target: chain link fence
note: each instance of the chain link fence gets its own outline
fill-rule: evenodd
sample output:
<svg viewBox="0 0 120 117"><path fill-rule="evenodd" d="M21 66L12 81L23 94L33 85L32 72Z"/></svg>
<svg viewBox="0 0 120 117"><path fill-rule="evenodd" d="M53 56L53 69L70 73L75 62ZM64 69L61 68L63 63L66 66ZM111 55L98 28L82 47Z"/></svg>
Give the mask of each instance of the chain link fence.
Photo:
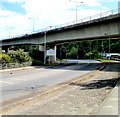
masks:
<svg viewBox="0 0 120 117"><path fill-rule="evenodd" d="M8 63L0 64L0 69L5 69L18 68L22 67L31 66L32 64L32 62L24 62L20 63Z"/></svg>

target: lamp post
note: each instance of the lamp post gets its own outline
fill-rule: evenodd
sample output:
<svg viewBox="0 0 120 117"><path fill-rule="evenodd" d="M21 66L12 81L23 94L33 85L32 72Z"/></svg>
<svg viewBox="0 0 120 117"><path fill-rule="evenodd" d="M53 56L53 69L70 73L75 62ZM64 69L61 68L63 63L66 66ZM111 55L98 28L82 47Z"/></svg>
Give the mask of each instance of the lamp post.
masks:
<svg viewBox="0 0 120 117"><path fill-rule="evenodd" d="M77 0L74 1L76 2L74 2L76 5L76 24L77 22L77 15L78 15L77 11L77 7L78 3L82 3L81 4L84 2L77 2ZM69 1L72 2L72 0Z"/></svg>
<svg viewBox="0 0 120 117"><path fill-rule="evenodd" d="M11 34L11 29L15 28L13 27L11 27L7 26L8 30L8 35L10 40Z"/></svg>
<svg viewBox="0 0 120 117"><path fill-rule="evenodd" d="M31 28L33 28L33 32L34 32L35 20L34 18L28 18L31 19L33 23L33 27Z"/></svg>
<svg viewBox="0 0 120 117"><path fill-rule="evenodd" d="M120 15L120 0L118 3L118 12Z"/></svg>

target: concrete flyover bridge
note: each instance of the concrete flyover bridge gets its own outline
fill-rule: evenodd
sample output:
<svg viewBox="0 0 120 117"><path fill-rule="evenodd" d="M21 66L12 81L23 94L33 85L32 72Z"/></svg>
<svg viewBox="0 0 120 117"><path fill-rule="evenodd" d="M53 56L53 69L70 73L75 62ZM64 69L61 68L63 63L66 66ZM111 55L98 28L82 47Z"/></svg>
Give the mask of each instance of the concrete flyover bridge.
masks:
<svg viewBox="0 0 120 117"><path fill-rule="evenodd" d="M26 35L15 37L8 39L3 39L2 42L2 46L6 46L7 47L15 45L24 44L38 44L43 46L41 46L41 50L44 50L46 45L46 43L55 45L61 43L73 41L81 41L90 40L115 39L120 39L120 16L119 9L115 9L115 10L110 11L93 16L88 17L83 19L78 20L77 23L73 22L53 27L49 28L51 29L43 30L30 34L26 34Z"/></svg>
<svg viewBox="0 0 120 117"><path fill-rule="evenodd" d="M55 44L65 42L76 41L93 40L108 39L109 37L112 39L120 39L120 13L117 12L120 10L116 9L111 11L110 11L93 16L88 17L83 19L78 20L77 23L72 22L61 25L56 26L46 30L44 30L30 34L26 34L22 36L19 36L8 39L3 39L2 42L2 46L9 46L23 44L44 44L45 40L45 36L46 38L46 43L53 43Z"/></svg>

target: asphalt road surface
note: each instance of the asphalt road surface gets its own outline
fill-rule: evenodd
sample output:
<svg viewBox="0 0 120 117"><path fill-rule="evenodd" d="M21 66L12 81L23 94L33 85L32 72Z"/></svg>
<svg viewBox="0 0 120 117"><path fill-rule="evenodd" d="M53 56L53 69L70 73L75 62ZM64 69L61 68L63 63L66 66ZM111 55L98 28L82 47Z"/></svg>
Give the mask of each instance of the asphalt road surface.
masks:
<svg viewBox="0 0 120 117"><path fill-rule="evenodd" d="M27 71L23 72L4 75L0 80L0 93L2 93L2 96L0 100L3 101L1 102L7 101L14 98L17 98L24 95L32 93L36 91L41 90L50 86L56 85L56 84L64 82L77 77L81 76L90 72L98 68L102 65L100 62L94 61L91 61L83 63L78 63L67 66L56 67L50 68L41 68L30 71Z"/></svg>

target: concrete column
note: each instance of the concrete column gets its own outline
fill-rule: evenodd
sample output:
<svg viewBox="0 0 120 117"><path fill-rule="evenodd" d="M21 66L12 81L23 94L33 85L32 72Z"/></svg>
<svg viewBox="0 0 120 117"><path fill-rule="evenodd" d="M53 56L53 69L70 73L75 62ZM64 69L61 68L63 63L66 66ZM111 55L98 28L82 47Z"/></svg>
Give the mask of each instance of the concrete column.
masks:
<svg viewBox="0 0 120 117"><path fill-rule="evenodd" d="M47 41L46 31L44 34L44 64L46 64L46 51L47 53L46 46L46 39Z"/></svg>
<svg viewBox="0 0 120 117"><path fill-rule="evenodd" d="M9 52L9 48L7 47L5 47L5 53L8 53Z"/></svg>
<svg viewBox="0 0 120 117"><path fill-rule="evenodd" d="M39 45L39 51L44 51L44 46L43 45Z"/></svg>
<svg viewBox="0 0 120 117"><path fill-rule="evenodd" d="M55 52L54 59L55 62L56 60L56 56L57 46L55 44L54 48Z"/></svg>
<svg viewBox="0 0 120 117"><path fill-rule="evenodd" d="M46 48L46 44L42 45L39 45L39 51L45 52L44 53L44 64L46 64L46 52L47 52Z"/></svg>

